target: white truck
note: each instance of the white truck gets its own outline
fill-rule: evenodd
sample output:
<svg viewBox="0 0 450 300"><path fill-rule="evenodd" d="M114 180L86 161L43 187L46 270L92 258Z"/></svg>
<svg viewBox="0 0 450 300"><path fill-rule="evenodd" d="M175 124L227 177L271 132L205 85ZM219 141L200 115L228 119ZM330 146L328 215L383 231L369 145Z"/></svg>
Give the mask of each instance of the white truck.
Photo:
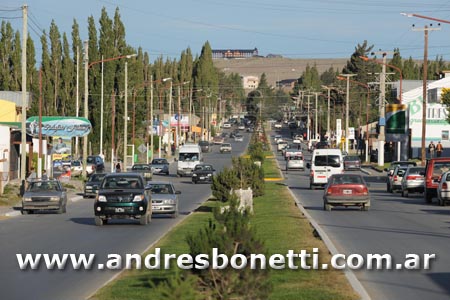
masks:
<svg viewBox="0 0 450 300"><path fill-rule="evenodd" d="M179 148L178 158L176 159L177 163L177 176L181 177L184 176L192 176L192 173L196 165L202 162L203 158L201 148L198 144L185 144Z"/></svg>
<svg viewBox="0 0 450 300"><path fill-rule="evenodd" d="M340 149L317 149L313 151L311 163L307 163L307 168L310 169L310 189L315 189L316 186L324 186L327 184L329 177L333 174L339 174L344 172L343 163L343 158L342 153Z"/></svg>

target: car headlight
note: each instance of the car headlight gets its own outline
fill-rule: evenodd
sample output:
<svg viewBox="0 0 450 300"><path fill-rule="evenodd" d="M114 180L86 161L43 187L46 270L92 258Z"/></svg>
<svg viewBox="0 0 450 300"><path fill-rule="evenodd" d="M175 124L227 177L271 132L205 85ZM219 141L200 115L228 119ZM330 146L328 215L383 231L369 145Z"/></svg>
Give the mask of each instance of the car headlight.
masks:
<svg viewBox="0 0 450 300"><path fill-rule="evenodd" d="M25 197L24 196L23 201L27 202L31 202L32 201L31 197Z"/></svg>
<svg viewBox="0 0 450 300"><path fill-rule="evenodd" d="M163 201L164 204L168 204L172 205L175 204L175 200L173 199L167 199Z"/></svg>
<svg viewBox="0 0 450 300"><path fill-rule="evenodd" d="M92 186L86 186L85 189L88 190L92 190Z"/></svg>
<svg viewBox="0 0 450 300"><path fill-rule="evenodd" d="M133 201L134 202L139 202L143 200L144 200L145 196L144 198L144 195L135 195Z"/></svg>
<svg viewBox="0 0 450 300"><path fill-rule="evenodd" d="M207 174L208 177L212 176L211 172L210 174Z"/></svg>
<svg viewBox="0 0 450 300"><path fill-rule="evenodd" d="M97 201L100 202L106 202L107 200L105 196L101 195L100 194L97 198Z"/></svg>
<svg viewBox="0 0 450 300"><path fill-rule="evenodd" d="M192 174L193 177L197 177L197 174Z"/></svg>
<svg viewBox="0 0 450 300"><path fill-rule="evenodd" d="M60 199L60 197L56 196L52 196L51 198L50 196L50 201L59 201Z"/></svg>

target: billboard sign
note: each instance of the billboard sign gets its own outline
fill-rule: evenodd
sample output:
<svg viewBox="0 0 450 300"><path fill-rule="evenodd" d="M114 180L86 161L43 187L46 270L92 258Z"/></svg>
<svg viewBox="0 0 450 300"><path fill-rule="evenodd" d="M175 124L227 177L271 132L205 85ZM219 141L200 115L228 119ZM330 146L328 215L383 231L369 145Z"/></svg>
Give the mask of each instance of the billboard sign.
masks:
<svg viewBox="0 0 450 300"><path fill-rule="evenodd" d="M46 116L42 118L42 135L49 136L58 136L71 138L72 137L82 137L90 133L92 126L89 120L85 118L79 117L54 117ZM28 134L34 137L39 137L39 117L34 116L27 119L26 122L26 129Z"/></svg>
<svg viewBox="0 0 450 300"><path fill-rule="evenodd" d="M409 124L408 104L386 104L386 122L385 126L386 140L388 142L406 142Z"/></svg>

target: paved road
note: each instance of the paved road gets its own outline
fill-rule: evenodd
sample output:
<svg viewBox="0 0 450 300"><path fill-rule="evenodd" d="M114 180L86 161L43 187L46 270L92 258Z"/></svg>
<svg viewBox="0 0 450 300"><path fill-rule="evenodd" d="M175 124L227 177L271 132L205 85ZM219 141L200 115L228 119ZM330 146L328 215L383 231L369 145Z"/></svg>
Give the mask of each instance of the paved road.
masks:
<svg viewBox="0 0 450 300"><path fill-rule="evenodd" d="M365 255L369 253L391 254L399 263L407 253L421 254L426 253L435 253L437 257L430 270L401 271L393 270L389 271L361 270L355 272L357 277L366 289L372 299L403 299L407 300L416 299L439 300L437 299L450 299L450 208L425 204L422 195L416 195L409 198L402 198L400 194L391 194L386 192L386 184L382 183L383 177L363 175L370 184L370 191L372 195L372 204L369 213L350 208L337 208L329 212L323 211L323 204L322 200L323 190L309 190L309 180L307 171L293 172L289 171L286 182L313 218L322 227L332 240L340 252L348 255L354 253ZM284 160L278 155L279 164L284 167ZM288 136L287 131L283 132Z"/></svg>
<svg viewBox="0 0 450 300"><path fill-rule="evenodd" d="M20 216L7 220L0 221L0 298L9 300L18 299L36 299L57 300L84 299L118 272L114 271L101 270L75 270L71 269L47 271L43 268L36 270L20 271L16 259L16 253L41 253L58 254L71 253L96 254L96 264L106 260L106 255L112 253L122 254L129 253L141 253L151 244L159 239L175 224L199 206L210 194L210 184L204 184L192 185L189 177L178 178L171 174L171 177L155 175L155 179L160 180L168 179L174 182L176 188L182 192L180 196L180 216L177 220L162 216L154 217L150 225L144 227L135 222L130 222L126 220L118 220L100 228L94 225L93 210L93 199L85 199L68 204L67 213L62 215L48 214L43 214ZM233 143L233 154L218 154L218 146L214 146L213 152L205 154L205 162L211 163L219 170L231 163L231 157L239 154L244 151L248 143L249 135L244 133L245 139L243 143ZM171 173L175 175L176 167L175 162L171 167Z"/></svg>

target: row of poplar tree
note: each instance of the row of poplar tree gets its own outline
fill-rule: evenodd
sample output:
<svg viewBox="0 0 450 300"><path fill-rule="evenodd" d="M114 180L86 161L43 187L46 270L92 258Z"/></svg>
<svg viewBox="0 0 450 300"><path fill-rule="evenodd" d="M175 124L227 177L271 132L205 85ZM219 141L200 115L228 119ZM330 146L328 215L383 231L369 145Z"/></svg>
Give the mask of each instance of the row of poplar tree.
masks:
<svg viewBox="0 0 450 300"><path fill-rule="evenodd" d="M128 64L128 104L129 120L135 122L136 140L141 141L147 137L145 132L150 98L150 79L153 78L153 102L155 111L168 113L169 85L163 78L172 78L173 91L172 95L175 103L178 97L178 84L180 87L182 113L187 113L189 98L192 94L193 110L201 117L202 107L208 103L212 110L217 111L218 99L227 99L228 110L236 103L242 102L245 96L239 74L226 75L213 67L211 47L207 41L203 46L200 55L194 57L190 48L182 51L179 59L156 57L152 62L149 54L139 47L135 48L126 42L126 32L118 7L112 19L104 7L97 24L92 15L87 19L89 64L92 65L88 72L88 117L93 126L89 139L94 153L99 150L101 82L101 63L94 63L107 59L132 54L137 56L126 60ZM77 116L77 79L78 77L79 116L84 116L83 106L84 98L84 51L78 22L74 19L70 36L65 33L61 33L53 20L47 33L44 29L40 38L42 53L39 64L36 57L35 43L29 35L27 41L27 90L32 93L32 103L27 116L37 116L39 109L39 94L43 98L43 116ZM111 145L112 110L111 101L114 93L115 109L115 142L118 155L123 147L124 95L125 84L124 59L104 62L104 145ZM10 23L3 21L1 25L0 48L0 91L21 91L21 37L19 31L14 31ZM130 138L133 126L128 125Z"/></svg>

